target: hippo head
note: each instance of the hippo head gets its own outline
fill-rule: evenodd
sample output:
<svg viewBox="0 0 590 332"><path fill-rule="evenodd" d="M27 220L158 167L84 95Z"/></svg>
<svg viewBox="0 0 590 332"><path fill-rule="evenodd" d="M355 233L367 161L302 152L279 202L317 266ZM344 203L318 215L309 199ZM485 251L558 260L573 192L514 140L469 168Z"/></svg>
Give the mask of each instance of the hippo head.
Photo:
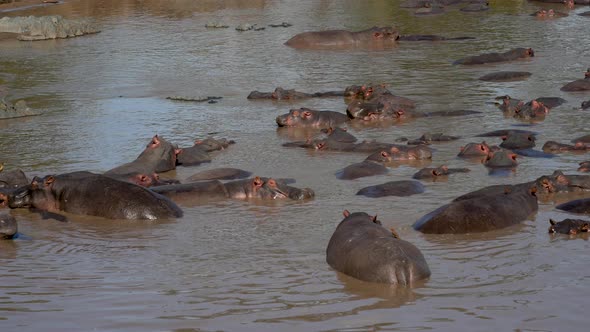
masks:
<svg viewBox="0 0 590 332"><path fill-rule="evenodd" d="M6 188L0 189L0 208L6 207L13 208L17 208L26 207L30 206L31 199L30 192L30 184L14 188Z"/></svg>
<svg viewBox="0 0 590 332"><path fill-rule="evenodd" d="M556 222L556 221L550 218L550 226L547 232L553 234L557 233L564 234L575 235L581 232L590 232L590 223L582 220L566 219L560 222Z"/></svg>
<svg viewBox="0 0 590 332"><path fill-rule="evenodd" d="M17 224L15 218L10 215L6 214L1 214L0 217L0 239L12 239L14 236L18 231Z"/></svg>
<svg viewBox="0 0 590 332"><path fill-rule="evenodd" d="M372 35L374 40L386 40L395 41L399 40L399 32L393 27L374 27L371 29Z"/></svg>
<svg viewBox="0 0 590 332"><path fill-rule="evenodd" d="M559 192L565 192L569 191L570 181L561 171L554 171L554 173L548 176L542 176L535 180L535 186L539 192L547 194Z"/></svg>
<svg viewBox="0 0 590 332"><path fill-rule="evenodd" d="M372 161L380 163L385 163L390 162L392 161L392 157L390 153L386 151L382 151L376 152L368 156L365 160L370 161Z"/></svg>
<svg viewBox="0 0 590 332"><path fill-rule="evenodd" d="M142 153L137 158L139 161L155 165L155 172L165 172L176 168L177 155L182 152L172 144L161 137L157 135L154 135Z"/></svg>
<svg viewBox="0 0 590 332"><path fill-rule="evenodd" d="M286 114L277 117L276 120L278 127L291 127L303 125L312 125L317 118L316 111L306 108L301 108L299 109L292 109Z"/></svg>
<svg viewBox="0 0 590 332"><path fill-rule="evenodd" d="M378 220L377 215L373 216L370 215L364 212L359 212L351 213L347 210L346 209L343 211L343 215L345 219L345 220L349 218L360 217L366 218L370 220L374 223L380 225L382 225L381 221Z"/></svg>
<svg viewBox="0 0 590 332"><path fill-rule="evenodd" d="M484 141L481 143L469 143L466 145L460 148L460 152L459 152L458 156L466 156L464 157L473 156L488 156L491 151L489 145Z"/></svg>
<svg viewBox="0 0 590 332"><path fill-rule="evenodd" d="M490 153L484 163L488 167L495 168L499 168L512 167L517 166L517 155L507 150L499 150L501 151L491 152Z"/></svg>
<svg viewBox="0 0 590 332"><path fill-rule="evenodd" d="M538 10L535 14L536 17L546 17L547 15L547 11L543 9L542 10Z"/></svg>
<svg viewBox="0 0 590 332"><path fill-rule="evenodd" d="M268 178L263 184L259 193L261 198L282 199L301 200L313 198L315 194L311 189L307 188L301 189L289 186L281 182L271 178Z"/></svg>
<svg viewBox="0 0 590 332"><path fill-rule="evenodd" d="M504 141L500 145L500 147L511 149L525 149L534 147L536 139L533 134L516 132L511 132L507 135L500 138Z"/></svg>
<svg viewBox="0 0 590 332"><path fill-rule="evenodd" d="M575 1L573 0L564 0L563 2L566 8L571 9L573 9L575 6Z"/></svg>

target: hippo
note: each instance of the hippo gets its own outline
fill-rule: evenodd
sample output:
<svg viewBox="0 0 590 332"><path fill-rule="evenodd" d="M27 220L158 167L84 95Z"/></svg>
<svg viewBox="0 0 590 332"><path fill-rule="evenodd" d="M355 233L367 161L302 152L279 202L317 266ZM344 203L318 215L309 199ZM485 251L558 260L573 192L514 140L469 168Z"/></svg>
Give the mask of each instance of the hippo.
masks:
<svg viewBox="0 0 590 332"><path fill-rule="evenodd" d="M400 35L399 41L443 41L462 40L466 40L475 39L475 37L466 37L468 36L460 37L447 37L436 35Z"/></svg>
<svg viewBox="0 0 590 332"><path fill-rule="evenodd" d="M552 9L547 10L543 9L541 9L530 15L540 19L557 18L565 17L570 16L566 13L560 12L559 11L555 11Z"/></svg>
<svg viewBox="0 0 590 332"><path fill-rule="evenodd" d="M565 219L561 221L557 222L553 219L549 219L550 226L547 233L554 234L556 233L563 234L575 235L582 232L590 232L590 221L578 219Z"/></svg>
<svg viewBox="0 0 590 332"><path fill-rule="evenodd" d="M400 239L389 230L380 225L377 219L364 212L349 213L346 209L343 214L344 218L339 224L331 237L326 250L326 261L334 270L364 281L409 286L418 281L426 279L430 276L430 270L420 250L410 243Z"/></svg>
<svg viewBox="0 0 590 332"><path fill-rule="evenodd" d="M583 198L585 199L580 199L574 200L564 203L557 205L556 208L557 209L573 213L590 214L590 198Z"/></svg>
<svg viewBox="0 0 590 332"><path fill-rule="evenodd" d="M299 49L343 49L355 47L378 47L391 46L396 44L399 37L397 29L393 27L374 27L370 29L354 32L343 30L331 30L306 32L298 34L287 41L284 45Z"/></svg>
<svg viewBox="0 0 590 332"><path fill-rule="evenodd" d="M367 157L364 161L350 165L341 170L336 173L336 178L344 180L351 180L356 179L362 177L385 174L389 171L383 164L384 163L392 161L392 156L386 151L380 151L372 154Z"/></svg>
<svg viewBox="0 0 590 332"><path fill-rule="evenodd" d="M35 177L29 185L18 188L14 194L9 198L10 208L23 207L30 207L50 212L56 212L63 211L74 214L97 216L112 219L148 219L152 220L166 218L177 218L182 216L183 212L177 205L167 198L148 189L131 183L117 180L107 176L82 171L56 175L48 175L42 178Z"/></svg>
<svg viewBox="0 0 590 332"><path fill-rule="evenodd" d="M569 92L580 91L586 91L590 90L590 69L589 67L585 73L584 72L585 77L583 79L579 79L566 84L559 90Z"/></svg>
<svg viewBox="0 0 590 332"><path fill-rule="evenodd" d="M326 92L306 93L297 91L293 89L287 90L281 87L277 87L273 92L266 92L252 91L247 97L247 99L261 99L284 100L288 100L305 99L312 98L335 97L340 97L344 96L344 91L330 91Z"/></svg>
<svg viewBox="0 0 590 332"><path fill-rule="evenodd" d="M218 180L206 181L155 187L151 190L160 194L168 197L176 201L183 200L231 198L234 199L254 199L273 200L280 199L303 200L313 198L315 194L311 189L307 188L301 189L287 185L284 181L279 181L271 178L255 177L255 178L231 181L224 184Z"/></svg>
<svg viewBox="0 0 590 332"><path fill-rule="evenodd" d="M577 142L586 143L590 143L590 133L589 135L585 135L574 139L570 142L574 143L579 143Z"/></svg>
<svg viewBox="0 0 590 332"><path fill-rule="evenodd" d="M536 100L533 100L525 104L520 104L515 108L514 113L514 118L522 120L543 120L548 112L549 114L549 108L542 103Z"/></svg>
<svg viewBox="0 0 590 332"><path fill-rule="evenodd" d="M137 172L148 174L163 172L175 169L177 160L177 155L180 151L173 145L160 136L154 135L142 153L132 162L114 168L106 172L106 174L127 174Z"/></svg>
<svg viewBox="0 0 590 332"><path fill-rule="evenodd" d="M492 231L520 223L538 210L538 204L536 194L536 188L532 186L510 186L505 186L502 192L493 191L468 198L453 201L427 214L414 223L413 228L423 233L450 234L457 234Z"/></svg>
<svg viewBox="0 0 590 332"><path fill-rule="evenodd" d="M510 50L503 53L487 53L476 56L472 56L457 60L452 64L473 65L477 65L481 64L503 62L532 57L534 56L534 52L532 48L515 48Z"/></svg>
<svg viewBox="0 0 590 332"><path fill-rule="evenodd" d="M445 178L449 175L455 173L466 173L471 171L467 168L449 168L445 165L433 168L424 168L415 173L411 178L422 180L428 180L435 181L442 178Z"/></svg>
<svg viewBox="0 0 590 332"><path fill-rule="evenodd" d="M503 141L499 146L503 148L512 150L515 149L526 149L531 148L535 146L535 139L536 141L535 135L530 134L526 133L516 132L509 132L508 135L501 137Z"/></svg>
<svg viewBox="0 0 590 332"><path fill-rule="evenodd" d="M578 167L577 171L582 172L590 172L590 161L584 161L579 163L579 169Z"/></svg>
<svg viewBox="0 0 590 332"><path fill-rule="evenodd" d="M392 181L377 185L365 187L359 190L355 195L362 195L368 197L375 198L389 196L398 196L400 197L423 193L425 189L424 185L418 181L406 180L402 180L400 181Z"/></svg>
<svg viewBox="0 0 590 332"><path fill-rule="evenodd" d="M567 102L565 99L558 97L541 97L534 99L538 102L541 103L546 107L550 109L554 108L563 104Z"/></svg>
<svg viewBox="0 0 590 332"><path fill-rule="evenodd" d="M537 133L532 131L519 129L499 129L501 130L497 130L477 135L474 137L497 137L508 136L509 134L514 132L519 133L526 133L532 135L536 135Z"/></svg>
<svg viewBox="0 0 590 332"><path fill-rule="evenodd" d="M424 133L422 136L417 139L413 140L410 140L406 143L409 145L430 144L432 142L446 142L456 140L460 138L461 137L446 135L442 133Z"/></svg>
<svg viewBox="0 0 590 332"><path fill-rule="evenodd" d="M19 169L15 170L9 171L4 171L0 172L0 188L14 188L28 184L29 180L23 171Z"/></svg>
<svg viewBox="0 0 590 332"><path fill-rule="evenodd" d="M478 12L485 11L489 10L489 2L486 0L472 0L467 6L460 9L460 11L467 12Z"/></svg>
<svg viewBox="0 0 590 332"><path fill-rule="evenodd" d="M125 174L106 174L104 175L117 180L122 181L133 183L140 186L148 188L148 187L178 183L180 181L173 179L161 179L157 173L147 174L136 172Z"/></svg>
<svg viewBox="0 0 590 332"><path fill-rule="evenodd" d="M581 104L581 108L582 110L589 109L590 107L590 100L586 101L583 101Z"/></svg>
<svg viewBox="0 0 590 332"><path fill-rule="evenodd" d="M345 98L353 99L366 100L370 100L378 96L385 94L393 94L387 88L385 84L370 84L356 85L352 85L345 88L344 95Z"/></svg>
<svg viewBox="0 0 590 332"><path fill-rule="evenodd" d="M218 168L204 171L194 174L186 179L186 181L193 182L193 181L216 180L231 180L249 178L252 174L252 172L246 171L240 169L232 168Z"/></svg>
<svg viewBox="0 0 590 332"><path fill-rule="evenodd" d="M277 117L276 122L279 127L308 127L323 128L336 127L348 121L349 120L346 114L332 111L319 111L306 108L301 108L299 109L292 109L286 114Z"/></svg>
<svg viewBox="0 0 590 332"><path fill-rule="evenodd" d="M228 140L224 138L216 139L210 137L205 139L197 139L192 147L177 149L177 160L175 164L185 166L194 166L206 163L211 162L211 157L208 152L222 150L235 143L233 140Z"/></svg>
<svg viewBox="0 0 590 332"><path fill-rule="evenodd" d="M579 13L578 15L588 17L590 17L590 11L586 11L586 12Z"/></svg>
<svg viewBox="0 0 590 332"><path fill-rule="evenodd" d="M512 168L517 166L517 155L511 151L503 149L499 151L491 152L490 153L484 163L485 166L491 168Z"/></svg>
<svg viewBox="0 0 590 332"><path fill-rule="evenodd" d="M525 80L533 74L529 72L519 71L501 71L487 74L480 77L478 79L483 81L502 82L516 81Z"/></svg>
<svg viewBox="0 0 590 332"><path fill-rule="evenodd" d="M590 149L590 145L587 145L581 142L575 143L575 145L565 144L554 141L547 141L542 148L544 152L552 153L573 152L586 152Z"/></svg>
<svg viewBox="0 0 590 332"><path fill-rule="evenodd" d="M357 138L353 135L348 132L347 129L338 127L332 128L334 127L331 127L327 128L321 129L321 132L326 134L329 139L332 140L339 141L337 142L353 143L357 141Z"/></svg>
<svg viewBox="0 0 590 332"><path fill-rule="evenodd" d="M476 157L486 157L491 153L491 148L484 140L480 143L470 143L460 148L460 153L456 156L465 158Z"/></svg>
<svg viewBox="0 0 590 332"><path fill-rule="evenodd" d="M17 233L18 231L17 220L16 222L15 218L8 214L4 213L0 213L0 240L12 239Z"/></svg>

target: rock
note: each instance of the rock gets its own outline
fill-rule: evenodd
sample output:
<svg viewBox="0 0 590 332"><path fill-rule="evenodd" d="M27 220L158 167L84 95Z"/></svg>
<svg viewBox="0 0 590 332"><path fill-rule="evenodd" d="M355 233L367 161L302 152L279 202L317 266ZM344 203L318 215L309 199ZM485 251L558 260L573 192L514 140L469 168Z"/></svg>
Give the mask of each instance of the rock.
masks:
<svg viewBox="0 0 590 332"><path fill-rule="evenodd" d="M22 117L39 115L40 113L34 111L27 106L25 101L21 100L17 101L14 105L3 100L0 103L0 119L5 119Z"/></svg>
<svg viewBox="0 0 590 332"><path fill-rule="evenodd" d="M68 38L101 32L88 20L84 19L66 19L58 15L46 16L37 17L33 16L23 17L3 17L0 21L0 32L18 33L17 39L25 41L30 41L63 38Z"/></svg>
<svg viewBox="0 0 590 332"><path fill-rule="evenodd" d="M219 22L209 22L204 26L207 28L229 28L229 26L227 25L225 25Z"/></svg>

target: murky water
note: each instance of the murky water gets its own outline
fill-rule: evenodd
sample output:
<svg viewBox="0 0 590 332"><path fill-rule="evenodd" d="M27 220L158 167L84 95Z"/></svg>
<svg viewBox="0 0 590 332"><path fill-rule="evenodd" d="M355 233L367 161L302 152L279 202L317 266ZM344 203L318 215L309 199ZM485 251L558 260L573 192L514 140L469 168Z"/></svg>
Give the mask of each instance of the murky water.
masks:
<svg viewBox="0 0 590 332"><path fill-rule="evenodd" d="M0 42L0 92L10 100L24 98L43 116L0 121L0 159L10 168L22 167L30 176L81 170L101 172L134 159L155 133L184 146L209 133L236 140L237 144L217 154L210 165L179 169L167 175L183 179L201 170L218 167L238 167L265 176L297 178L297 186L314 188L317 198L310 202L265 204L237 201L184 205L184 218L162 222L119 222L69 215L70 223L46 220L26 211L10 211L18 220L22 239L0 242L0 327L1 331L160 330L246 331L489 330L586 330L590 251L587 236L573 240L547 235L549 217L564 218L551 201L542 204L534 220L497 232L460 236L426 236L410 228L416 219L460 194L491 184L524 182L559 169L573 174L586 155L564 153L553 159L522 158L516 171L493 177L482 165L454 158L461 145L482 140L472 136L486 131L523 125L486 103L503 94L527 100L541 96L561 96L569 101L529 128L538 132L538 148L547 140L566 141L590 131L587 112L575 110L590 94L560 92L560 86L582 76L590 58L590 20L574 14L589 9L579 6L566 18L542 22L527 16L539 7L527 1L492 1L492 10L479 14L467 14L454 10L444 15L418 18L397 7L400 1L185 1L70 1L61 5L4 13L10 16L60 14L69 17L94 17L103 29L100 34L73 39L30 43L6 40ZM447 182L426 183L426 193L405 198L370 199L353 195L360 187L410 178L417 168L403 164L384 175L350 181L336 180L334 172L366 157L362 154L318 153L280 147L283 142L302 138L299 132L276 129L275 117L297 107L345 111L342 98L293 102L247 101L250 90L271 91L278 86L309 92L335 90L366 82L384 82L398 94L417 100L423 111L469 109L484 113L460 118L425 118L386 128L350 128L358 138L391 142L401 136L416 138L427 131L463 136L459 141L437 145L431 165L471 168L470 173L451 176ZM363 283L335 273L325 262L325 247L344 209L373 213L423 251L433 274L429 281L410 289ZM297 32L333 28L360 29L395 24L402 32L477 37L470 42L400 43L398 48L379 51L297 51L281 44ZM533 47L534 59L473 68L451 66L453 60L482 52L501 51L514 47ZM527 81L503 83L479 82L476 77L495 70L520 70L534 73ZM166 95L224 96L218 104L183 103L165 100ZM233 28L242 23L275 24L289 21L293 27L241 32ZM203 26L212 20L228 24L230 29L208 30Z"/></svg>

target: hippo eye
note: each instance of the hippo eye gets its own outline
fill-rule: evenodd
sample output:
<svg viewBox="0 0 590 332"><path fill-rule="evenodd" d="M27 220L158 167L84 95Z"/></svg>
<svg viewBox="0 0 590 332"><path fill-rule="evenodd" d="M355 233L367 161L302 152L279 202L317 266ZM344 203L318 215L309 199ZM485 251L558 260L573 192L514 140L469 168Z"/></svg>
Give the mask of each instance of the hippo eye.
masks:
<svg viewBox="0 0 590 332"><path fill-rule="evenodd" d="M484 151L485 151L485 149L483 145L479 145L481 150Z"/></svg>
<svg viewBox="0 0 590 332"><path fill-rule="evenodd" d="M532 141L532 137L530 135L528 138L529 141Z"/></svg>

